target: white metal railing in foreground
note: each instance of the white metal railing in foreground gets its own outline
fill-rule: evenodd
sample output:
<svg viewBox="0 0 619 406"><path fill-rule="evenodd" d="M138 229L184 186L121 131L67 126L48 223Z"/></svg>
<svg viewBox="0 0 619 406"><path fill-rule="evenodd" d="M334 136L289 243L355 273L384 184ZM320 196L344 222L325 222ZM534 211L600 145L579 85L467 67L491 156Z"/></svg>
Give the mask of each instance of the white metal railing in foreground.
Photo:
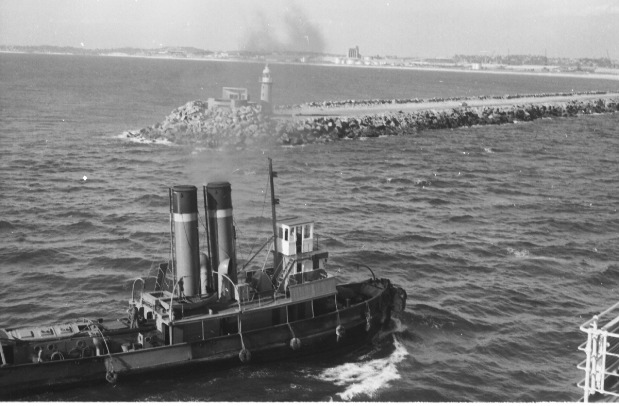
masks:
<svg viewBox="0 0 619 406"><path fill-rule="evenodd" d="M605 388L606 379L612 377L619 378L618 370L619 366L619 302L603 312L591 318L580 326L580 330L587 334L587 341L580 345L578 349L585 352L587 358L576 367L585 371L585 378L576 385L584 390L583 402L588 402L590 396L597 394L619 397L619 388Z"/></svg>

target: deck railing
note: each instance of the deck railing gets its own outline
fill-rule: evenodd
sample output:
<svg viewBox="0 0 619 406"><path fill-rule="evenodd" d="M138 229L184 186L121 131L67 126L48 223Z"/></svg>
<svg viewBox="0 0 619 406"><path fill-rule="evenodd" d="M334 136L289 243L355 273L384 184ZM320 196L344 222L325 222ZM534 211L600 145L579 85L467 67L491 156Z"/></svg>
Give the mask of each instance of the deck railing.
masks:
<svg viewBox="0 0 619 406"><path fill-rule="evenodd" d="M585 377L576 385L584 390L583 402L588 402L590 396L597 394L611 396L619 398L619 388L606 386L614 380L619 380L619 302L603 312L591 318L580 326L580 330L587 334L587 341L580 345L578 349L585 352L586 358L577 367L585 372Z"/></svg>

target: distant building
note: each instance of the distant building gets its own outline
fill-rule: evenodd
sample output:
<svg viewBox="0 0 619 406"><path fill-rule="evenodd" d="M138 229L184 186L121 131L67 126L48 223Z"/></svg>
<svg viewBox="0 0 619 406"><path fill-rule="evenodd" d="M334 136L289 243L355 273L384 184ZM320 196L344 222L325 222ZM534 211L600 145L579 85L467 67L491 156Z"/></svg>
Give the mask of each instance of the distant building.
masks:
<svg viewBox="0 0 619 406"><path fill-rule="evenodd" d="M354 47L356 48L349 48L348 53L348 58L354 59L358 59L361 58L361 55L359 51L359 46Z"/></svg>
<svg viewBox="0 0 619 406"><path fill-rule="evenodd" d="M235 109L243 106L256 105L256 103L249 102L250 96L247 88L229 87L222 87L222 98L208 98L208 109L221 108L226 108ZM268 114L272 112L272 103L271 96L273 80L272 79L268 65L264 69L260 81L261 86L260 103L263 112Z"/></svg>
<svg viewBox="0 0 619 406"><path fill-rule="evenodd" d="M222 98L232 100L249 100L248 90L246 88L226 87L222 87Z"/></svg>
<svg viewBox="0 0 619 406"><path fill-rule="evenodd" d="M208 98L208 108L211 109L218 107L235 108L248 105L249 99L249 94L247 88L226 87L222 87L222 98L218 99L214 98Z"/></svg>
<svg viewBox="0 0 619 406"><path fill-rule="evenodd" d="M187 57L186 52L180 48L170 48L163 52L163 53L168 55L172 57L177 57L185 58Z"/></svg>

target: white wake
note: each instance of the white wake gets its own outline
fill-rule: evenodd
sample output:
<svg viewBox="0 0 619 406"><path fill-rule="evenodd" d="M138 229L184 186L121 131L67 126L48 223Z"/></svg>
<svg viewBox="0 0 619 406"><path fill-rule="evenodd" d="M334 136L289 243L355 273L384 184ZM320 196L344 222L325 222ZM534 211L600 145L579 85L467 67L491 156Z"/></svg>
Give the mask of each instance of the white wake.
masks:
<svg viewBox="0 0 619 406"><path fill-rule="evenodd" d="M395 350L388 357L381 359L376 359L354 363L348 363L335 367L327 369L320 374L319 378L333 383L339 386L346 386L345 391L336 394L344 400L350 400L359 395L366 395L372 398L379 389L390 388L388 382L402 378L401 377L396 366L409 354L404 346L394 337Z"/></svg>

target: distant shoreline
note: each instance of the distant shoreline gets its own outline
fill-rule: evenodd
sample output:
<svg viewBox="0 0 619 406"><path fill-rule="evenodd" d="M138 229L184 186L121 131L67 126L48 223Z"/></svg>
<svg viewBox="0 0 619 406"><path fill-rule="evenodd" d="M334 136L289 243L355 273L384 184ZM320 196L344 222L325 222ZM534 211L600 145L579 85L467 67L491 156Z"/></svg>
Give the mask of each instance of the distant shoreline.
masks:
<svg viewBox="0 0 619 406"><path fill-rule="evenodd" d="M390 66L358 65L319 63L307 62L309 63L261 60L209 58L201 58L158 56L130 55L84 55L65 53L31 52L8 51L0 50L0 54L19 54L42 55L69 56L105 57L150 59L165 60L219 62L251 63L262 64L267 63L273 65L289 65L312 66L345 68L368 69L403 70L440 72L482 74L513 75L533 76L542 77L557 77L587 79L608 80L612 80L619 81L619 75L599 73L591 73L585 72L581 73L561 72L535 72L506 69L482 69L478 70L431 66L427 67L415 66Z"/></svg>

